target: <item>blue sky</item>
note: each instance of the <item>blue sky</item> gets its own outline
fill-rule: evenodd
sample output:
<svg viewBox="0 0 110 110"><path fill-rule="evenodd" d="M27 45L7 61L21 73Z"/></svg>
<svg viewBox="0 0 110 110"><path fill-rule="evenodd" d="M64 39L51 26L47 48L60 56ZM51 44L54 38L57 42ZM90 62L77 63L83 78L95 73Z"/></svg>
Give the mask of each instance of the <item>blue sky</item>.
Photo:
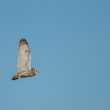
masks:
<svg viewBox="0 0 110 110"><path fill-rule="evenodd" d="M20 1L12 0L0 0L0 48L1 52L0 57L0 110L110 110L110 86L110 50L109 52L110 44L110 0L18 0ZM18 72L16 65L17 65L18 51L18 42L22 37L27 39L30 45L32 57L32 67L38 67L40 71L39 75L35 77L13 81L10 78Z"/></svg>

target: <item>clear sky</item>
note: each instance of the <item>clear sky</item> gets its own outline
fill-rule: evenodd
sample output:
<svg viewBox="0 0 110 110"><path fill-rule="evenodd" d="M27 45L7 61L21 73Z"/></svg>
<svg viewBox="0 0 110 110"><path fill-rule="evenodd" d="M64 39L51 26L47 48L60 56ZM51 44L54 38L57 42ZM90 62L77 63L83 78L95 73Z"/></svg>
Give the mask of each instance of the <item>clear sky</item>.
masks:
<svg viewBox="0 0 110 110"><path fill-rule="evenodd" d="M110 110L110 1L108 0L0 0L0 110ZM18 73L17 66L16 68L18 57L18 42L22 37L27 39L30 45L32 57L32 67L38 67L40 71L39 75L36 77L22 79L17 81L13 81L10 79L13 75Z"/></svg>

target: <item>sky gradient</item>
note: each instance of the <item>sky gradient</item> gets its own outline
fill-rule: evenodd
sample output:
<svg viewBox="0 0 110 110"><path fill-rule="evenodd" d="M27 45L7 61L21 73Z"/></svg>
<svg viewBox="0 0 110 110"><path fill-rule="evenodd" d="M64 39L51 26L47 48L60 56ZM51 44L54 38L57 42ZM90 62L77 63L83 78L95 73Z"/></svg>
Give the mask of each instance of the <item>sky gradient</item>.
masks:
<svg viewBox="0 0 110 110"><path fill-rule="evenodd" d="M110 0L18 0L20 1L12 0L1 0L0 3L0 68L0 110L110 110L110 50L109 52L110 44ZM40 73L37 77L27 78L16 81L13 81L10 79L13 75L18 73L17 67L18 53L18 43L21 38L26 38L29 43L31 49L32 59L31 66L39 68Z"/></svg>

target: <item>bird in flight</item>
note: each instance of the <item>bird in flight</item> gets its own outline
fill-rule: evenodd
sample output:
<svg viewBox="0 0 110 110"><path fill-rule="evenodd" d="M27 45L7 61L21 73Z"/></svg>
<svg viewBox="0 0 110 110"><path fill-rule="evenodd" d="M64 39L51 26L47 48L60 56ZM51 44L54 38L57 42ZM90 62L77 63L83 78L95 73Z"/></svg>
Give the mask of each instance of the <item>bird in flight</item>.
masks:
<svg viewBox="0 0 110 110"><path fill-rule="evenodd" d="M35 68L31 68L31 55L29 45L26 39L22 38L19 42L18 57L18 62L17 66L18 70L19 71L17 75L12 76L12 80L17 80L21 78L31 77L37 75L39 71L39 70Z"/></svg>

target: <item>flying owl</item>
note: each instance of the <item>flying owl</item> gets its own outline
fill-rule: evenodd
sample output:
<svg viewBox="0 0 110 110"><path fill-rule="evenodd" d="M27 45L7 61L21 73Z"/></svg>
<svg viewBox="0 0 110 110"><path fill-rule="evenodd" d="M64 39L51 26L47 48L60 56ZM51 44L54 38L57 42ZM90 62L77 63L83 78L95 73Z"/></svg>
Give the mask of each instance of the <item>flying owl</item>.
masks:
<svg viewBox="0 0 110 110"><path fill-rule="evenodd" d="M22 38L19 42L18 57L18 62L17 67L19 72L18 73L18 74L13 76L12 79L13 80L17 80L21 78L30 77L34 76L38 74L39 70L34 68L31 68L31 55L29 45L27 41L25 41L27 40Z"/></svg>

